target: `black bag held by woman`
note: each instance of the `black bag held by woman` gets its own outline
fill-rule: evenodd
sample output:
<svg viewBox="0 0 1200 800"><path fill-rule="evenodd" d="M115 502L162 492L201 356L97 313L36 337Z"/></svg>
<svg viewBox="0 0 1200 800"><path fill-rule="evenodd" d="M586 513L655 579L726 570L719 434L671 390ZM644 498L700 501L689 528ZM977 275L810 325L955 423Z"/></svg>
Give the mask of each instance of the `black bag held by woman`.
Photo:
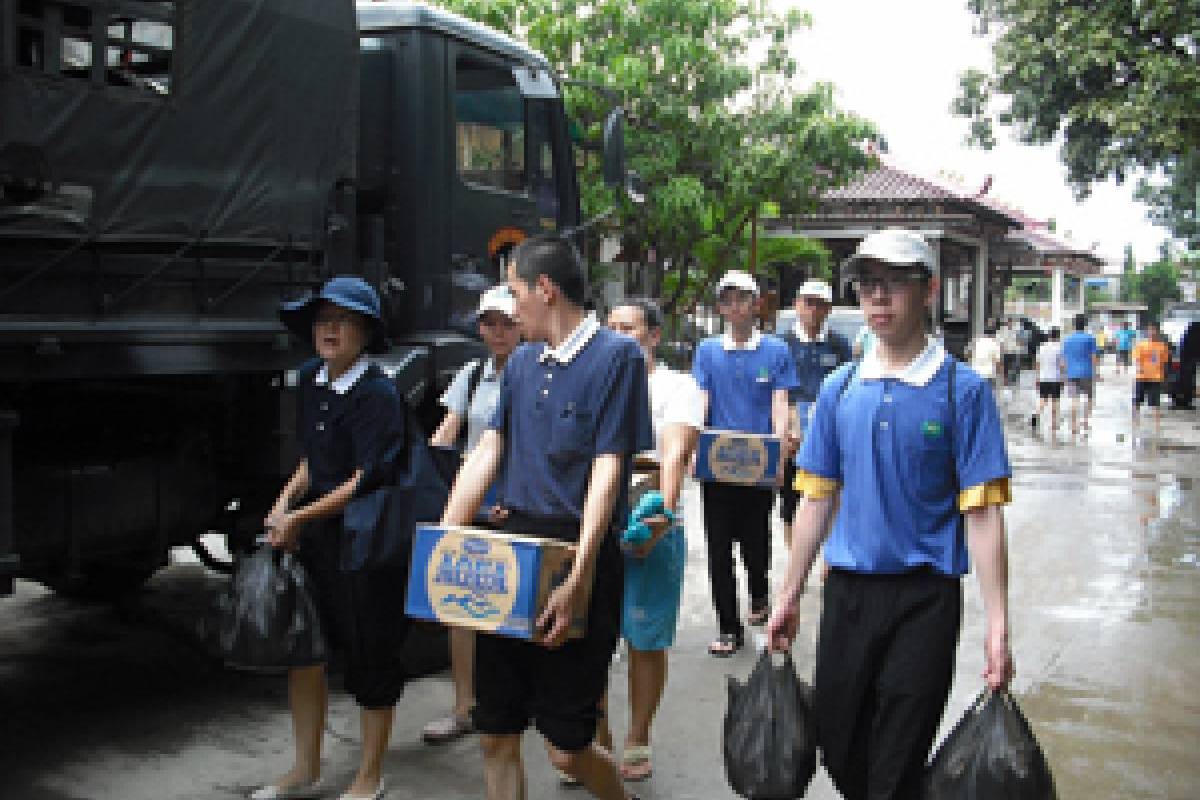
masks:
<svg viewBox="0 0 1200 800"><path fill-rule="evenodd" d="M1047 761L1026 719L1007 690L995 691L984 689L932 757L927 777L925 800L1056 800L1057 795Z"/></svg>
<svg viewBox="0 0 1200 800"><path fill-rule="evenodd" d="M308 666L323 663L327 657L326 644L307 572L294 555L265 545L239 564L223 602L220 635L221 653L230 664L247 667L270 668Z"/></svg>
<svg viewBox="0 0 1200 800"><path fill-rule="evenodd" d="M745 683L741 684L730 676L728 686L728 706L724 721L723 746L728 783L739 796L755 800L787 800L803 797L816 769L816 733L811 690L796 674L790 654L784 654L782 664L774 663L770 652L764 652Z"/></svg>

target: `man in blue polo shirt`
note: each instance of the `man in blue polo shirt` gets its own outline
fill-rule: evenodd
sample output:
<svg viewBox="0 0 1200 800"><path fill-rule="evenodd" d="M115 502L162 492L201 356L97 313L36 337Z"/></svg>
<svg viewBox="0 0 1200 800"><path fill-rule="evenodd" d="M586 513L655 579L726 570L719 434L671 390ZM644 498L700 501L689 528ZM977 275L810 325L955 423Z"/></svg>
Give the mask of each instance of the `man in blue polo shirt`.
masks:
<svg viewBox="0 0 1200 800"><path fill-rule="evenodd" d="M1090 427L1090 417L1093 405L1094 385L1097 376L1096 369L1098 362L1098 348L1094 336L1086 330L1086 315L1080 314L1075 317L1074 324L1075 331L1062 341L1062 355L1066 365L1067 395L1071 402L1070 418L1071 422L1071 434L1076 434L1081 426L1086 432ZM1085 397L1081 423L1079 419L1079 397Z"/></svg>
<svg viewBox="0 0 1200 800"><path fill-rule="evenodd" d="M1008 641L1007 559L1002 504L1008 502L1010 470L999 416L989 383L968 367L955 361L924 329L927 308L936 296L933 252L918 234L891 228L866 237L848 265L867 320L877 337L876 347L861 363L840 367L824 382L798 461L796 487L803 495L796 513L789 567L767 630L772 649L788 650L797 634L799 599L821 544L830 570L824 586L814 689L818 736L824 763L840 793L849 800L918 798L924 769L951 685L961 614L960 578L968 569L968 545L979 579L986 615L984 678L991 687L1006 686L1013 673Z"/></svg>
<svg viewBox="0 0 1200 800"><path fill-rule="evenodd" d="M693 363L693 375L704 395L707 428L778 436L782 439L781 460L792 458L796 441L790 436L788 392L797 386L794 363L787 345L778 337L758 332L754 327L758 293L757 281L743 270L728 271L717 285L717 307L728 328L724 335L701 341ZM733 562L733 543L738 542L750 587L750 625L765 624L769 611L767 571L770 561L770 512L775 498L772 488L708 482L701 486L711 589L719 627L718 637L710 644L709 653L721 657L730 656L744 645L744 631L739 614Z"/></svg>
<svg viewBox="0 0 1200 800"><path fill-rule="evenodd" d="M612 757L594 742L609 665L620 631L623 563L614 526L624 526L633 455L654 447L644 358L636 341L603 328L584 308L586 277L580 255L569 241L553 235L529 239L515 249L507 274L523 333L528 342L511 355L502 379L499 401L489 429L461 468L442 519L446 526L471 522L495 476L502 475L499 491L509 512L504 524L508 530L573 541L578 549L571 573L552 593L537 623L539 642L481 634L476 642L476 728L481 734L489 800L510 800L526 796L520 737L531 721L544 737L554 766L577 779L598 798L621 800L628 797ZM566 640L574 601L591 581L586 635L581 639Z"/></svg>

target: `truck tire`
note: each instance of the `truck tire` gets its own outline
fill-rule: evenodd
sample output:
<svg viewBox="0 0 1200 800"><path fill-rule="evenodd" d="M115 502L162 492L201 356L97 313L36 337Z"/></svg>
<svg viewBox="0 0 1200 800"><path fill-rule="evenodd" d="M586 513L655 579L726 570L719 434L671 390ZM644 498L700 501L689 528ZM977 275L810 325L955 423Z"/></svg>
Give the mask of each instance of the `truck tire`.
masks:
<svg viewBox="0 0 1200 800"><path fill-rule="evenodd" d="M138 592L149 578L156 572L158 568L139 566L129 566L95 565L83 567L79 574L70 577L60 576L43 580L43 582L58 594L73 599L96 601L110 601L117 600Z"/></svg>

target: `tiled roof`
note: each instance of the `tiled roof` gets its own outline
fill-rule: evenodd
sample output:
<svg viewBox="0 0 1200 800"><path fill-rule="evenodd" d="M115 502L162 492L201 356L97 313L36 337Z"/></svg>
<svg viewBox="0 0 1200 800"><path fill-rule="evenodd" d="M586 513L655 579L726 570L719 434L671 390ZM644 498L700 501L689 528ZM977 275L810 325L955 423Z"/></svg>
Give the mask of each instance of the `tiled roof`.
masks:
<svg viewBox="0 0 1200 800"><path fill-rule="evenodd" d="M821 197L826 200L873 201L908 200L964 200L964 196L939 186L932 182L891 166L882 165L878 168L862 175L847 185L826 191Z"/></svg>

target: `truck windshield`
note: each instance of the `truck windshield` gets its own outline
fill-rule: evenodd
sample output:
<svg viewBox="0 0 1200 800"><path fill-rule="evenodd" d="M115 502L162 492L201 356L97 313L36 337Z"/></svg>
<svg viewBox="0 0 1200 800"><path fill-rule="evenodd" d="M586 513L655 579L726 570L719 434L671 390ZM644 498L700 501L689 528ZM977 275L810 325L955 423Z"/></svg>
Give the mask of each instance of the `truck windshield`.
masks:
<svg viewBox="0 0 1200 800"><path fill-rule="evenodd" d="M464 58L458 61L454 104L456 123L456 160L458 173L468 185L520 194L535 200L540 215L558 222L560 204L556 183L552 134L555 106L551 101L523 98L510 70Z"/></svg>

